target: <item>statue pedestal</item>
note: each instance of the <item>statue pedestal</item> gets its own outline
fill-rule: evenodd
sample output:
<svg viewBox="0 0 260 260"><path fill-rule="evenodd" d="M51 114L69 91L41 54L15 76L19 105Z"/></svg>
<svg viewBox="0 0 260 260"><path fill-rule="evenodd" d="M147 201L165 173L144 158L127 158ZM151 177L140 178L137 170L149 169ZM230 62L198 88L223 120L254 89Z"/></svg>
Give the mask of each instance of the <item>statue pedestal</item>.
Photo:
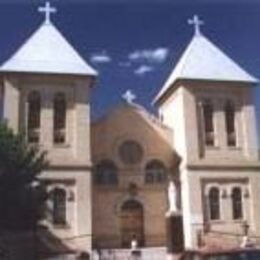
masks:
<svg viewBox="0 0 260 260"><path fill-rule="evenodd" d="M171 255L172 254L177 254L181 253L184 249L183 227L182 219L182 215L178 212L167 212L166 215L166 226L167 244L166 242L167 248L167 253Z"/></svg>
<svg viewBox="0 0 260 260"><path fill-rule="evenodd" d="M142 255L141 252L141 250L139 249L135 249L131 250L131 258L129 259L134 260L140 260Z"/></svg>
<svg viewBox="0 0 260 260"><path fill-rule="evenodd" d="M250 240L248 236L243 236L242 243L240 245L241 248L251 248L255 246L253 242L251 241Z"/></svg>
<svg viewBox="0 0 260 260"><path fill-rule="evenodd" d="M166 260L180 260L181 258L181 254L176 255L170 254L169 253L166 257Z"/></svg>

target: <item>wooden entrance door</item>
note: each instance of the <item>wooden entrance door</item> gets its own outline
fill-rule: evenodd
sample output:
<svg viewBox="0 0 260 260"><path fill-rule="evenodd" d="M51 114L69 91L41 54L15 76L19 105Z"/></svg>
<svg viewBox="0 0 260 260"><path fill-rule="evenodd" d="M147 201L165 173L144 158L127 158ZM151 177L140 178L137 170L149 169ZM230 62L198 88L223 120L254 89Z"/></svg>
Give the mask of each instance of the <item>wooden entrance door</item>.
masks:
<svg viewBox="0 0 260 260"><path fill-rule="evenodd" d="M121 212L121 236L122 246L130 248L132 239L135 238L138 242L139 247L144 245L144 237L143 216L143 209L142 205L138 202L134 200L130 200L126 202L122 205Z"/></svg>

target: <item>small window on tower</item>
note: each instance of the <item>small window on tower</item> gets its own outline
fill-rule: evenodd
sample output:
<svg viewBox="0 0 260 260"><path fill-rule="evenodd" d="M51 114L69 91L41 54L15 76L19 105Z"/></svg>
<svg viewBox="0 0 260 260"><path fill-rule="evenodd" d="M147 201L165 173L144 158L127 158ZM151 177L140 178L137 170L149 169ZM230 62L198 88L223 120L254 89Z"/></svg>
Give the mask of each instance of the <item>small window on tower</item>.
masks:
<svg viewBox="0 0 260 260"><path fill-rule="evenodd" d="M227 145L230 146L236 146L236 139L235 122L235 110L234 105L231 101L227 101L225 107L225 119L226 125L227 141Z"/></svg>
<svg viewBox="0 0 260 260"><path fill-rule="evenodd" d="M242 193L241 188L237 187L234 187L232 191L232 207L233 219L235 220L242 219L243 217L243 212L242 197Z"/></svg>
<svg viewBox="0 0 260 260"><path fill-rule="evenodd" d="M209 192L208 198L209 212L209 216L210 220L219 220L220 218L220 193L218 188L216 187L212 187Z"/></svg>
<svg viewBox="0 0 260 260"><path fill-rule="evenodd" d="M41 102L41 98L39 92L35 91L33 91L29 93L28 98L28 104L27 123L27 139L29 143L38 143L40 138L40 122Z"/></svg>
<svg viewBox="0 0 260 260"><path fill-rule="evenodd" d="M66 139L66 98L64 94L62 93L56 93L54 97L54 137L53 135L54 143L56 144L60 144L65 143Z"/></svg>
<svg viewBox="0 0 260 260"><path fill-rule="evenodd" d="M207 101L203 103L203 114L204 128L204 132L205 144L208 146L214 146L214 129L213 112L213 105L208 101Z"/></svg>
<svg viewBox="0 0 260 260"><path fill-rule="evenodd" d="M55 188L53 192L53 224L56 225L65 225L66 223L66 191L63 189L59 188Z"/></svg>

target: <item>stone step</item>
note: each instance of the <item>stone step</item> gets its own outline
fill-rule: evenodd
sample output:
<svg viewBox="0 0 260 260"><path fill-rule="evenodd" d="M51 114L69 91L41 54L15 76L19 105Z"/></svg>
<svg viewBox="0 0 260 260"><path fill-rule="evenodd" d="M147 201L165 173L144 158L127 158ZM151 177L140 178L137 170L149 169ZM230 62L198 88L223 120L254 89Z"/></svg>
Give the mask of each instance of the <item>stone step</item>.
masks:
<svg viewBox="0 0 260 260"><path fill-rule="evenodd" d="M129 249L104 249L100 250L100 258L96 252L93 253L93 260L131 260L131 250ZM141 253L141 259L144 260L165 260L166 258L166 248L164 247L158 247L154 248L141 248L139 249Z"/></svg>

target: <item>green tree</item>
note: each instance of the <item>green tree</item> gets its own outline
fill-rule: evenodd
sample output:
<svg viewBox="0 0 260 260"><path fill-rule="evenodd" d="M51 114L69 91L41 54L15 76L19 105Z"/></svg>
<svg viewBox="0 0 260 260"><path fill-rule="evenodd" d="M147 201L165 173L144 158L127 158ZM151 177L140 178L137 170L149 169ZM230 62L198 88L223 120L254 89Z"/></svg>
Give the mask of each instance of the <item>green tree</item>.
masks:
<svg viewBox="0 0 260 260"><path fill-rule="evenodd" d="M42 216L42 211L44 203L47 197L44 186L40 179L38 178L40 173L47 167L48 163L46 159L46 152L39 151L39 147L32 145L28 145L23 135L19 134L16 134L3 123L0 123L0 230L24 230L33 229L36 225L38 221Z"/></svg>

